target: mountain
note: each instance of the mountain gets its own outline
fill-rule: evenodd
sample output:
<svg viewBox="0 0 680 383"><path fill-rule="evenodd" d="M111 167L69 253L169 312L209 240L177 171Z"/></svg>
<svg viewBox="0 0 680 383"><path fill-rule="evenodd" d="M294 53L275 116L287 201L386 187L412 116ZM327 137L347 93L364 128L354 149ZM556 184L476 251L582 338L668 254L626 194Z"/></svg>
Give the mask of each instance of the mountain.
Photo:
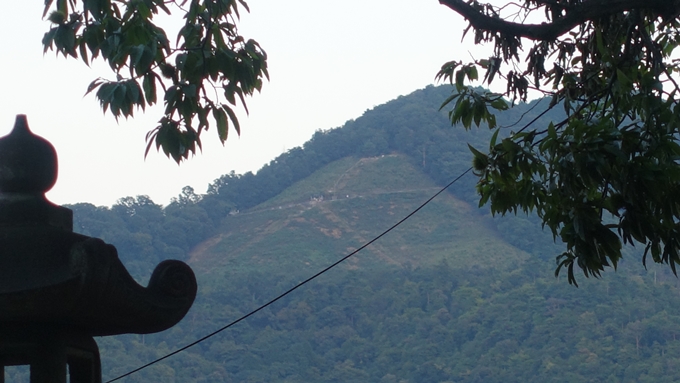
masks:
<svg viewBox="0 0 680 383"><path fill-rule="evenodd" d="M367 242L395 223L441 189L405 156L399 153L366 158L348 157L333 162L293 185L277 196L249 210L232 214L224 219L221 233L198 246L190 253L189 264L201 273L208 273L216 269L226 268L235 273L245 273L253 269L271 272L284 270L287 274L301 277L312 274ZM350 259L344 267L378 269L386 265L417 267L431 266L445 260L454 268L490 267L505 269L520 263L529 256L503 241L489 218L477 217L477 210L450 194L443 194L386 237Z"/></svg>
<svg viewBox="0 0 680 383"><path fill-rule="evenodd" d="M554 258L560 250L534 216L491 217L486 208L477 208L473 176L468 174L403 224L354 257L249 318L186 351L128 377L124 382L379 382L383 383L450 382L667 382L680 381L680 292L677 279L664 268L642 269L632 250L616 273L607 271L601 280L580 278L578 289L553 276ZM182 323L162 334L121 336L99 340L106 381L213 332L272 299L387 229L470 166L469 144L484 148L489 130L452 128L438 106L450 91L448 87L430 87L381 105L339 128L317 132L310 141L281 155L255 174L224 174L202 196L187 187L165 208L143 196L126 197L110 208L81 204L73 205L76 231L99 237L117 246L122 260L137 279L143 282L158 261L171 257L185 259L197 272L200 296ZM541 111L542 100L520 105L498 117L499 125L514 129ZM25 372L8 369L8 382L25 380ZM538 123L561 117L548 113Z"/></svg>

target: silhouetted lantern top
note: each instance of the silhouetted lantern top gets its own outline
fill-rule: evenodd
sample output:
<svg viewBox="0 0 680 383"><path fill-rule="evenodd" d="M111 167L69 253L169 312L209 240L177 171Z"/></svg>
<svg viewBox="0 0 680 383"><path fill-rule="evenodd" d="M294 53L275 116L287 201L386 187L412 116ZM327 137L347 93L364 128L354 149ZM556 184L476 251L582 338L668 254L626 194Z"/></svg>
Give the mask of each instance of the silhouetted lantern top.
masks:
<svg viewBox="0 0 680 383"><path fill-rule="evenodd" d="M33 326L37 329L51 328L88 336L111 335L125 333L152 333L170 328L182 319L193 303L197 288L195 277L191 269L183 262L171 260L161 262L153 272L147 287L142 287L133 280L120 261L115 248L99 239L89 237L72 232L72 210L51 204L43 195L55 184L57 176L57 155L52 145L29 131L25 116L18 115L13 132L0 139L0 345L2 345L2 329L17 327L25 331Z"/></svg>

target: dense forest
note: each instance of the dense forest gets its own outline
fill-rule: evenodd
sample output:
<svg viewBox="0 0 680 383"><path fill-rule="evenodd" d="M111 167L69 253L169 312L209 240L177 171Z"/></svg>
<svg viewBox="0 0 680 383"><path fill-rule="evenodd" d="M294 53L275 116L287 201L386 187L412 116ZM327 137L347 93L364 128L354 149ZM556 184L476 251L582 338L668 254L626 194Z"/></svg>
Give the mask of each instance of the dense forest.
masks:
<svg viewBox="0 0 680 383"><path fill-rule="evenodd" d="M122 380L126 382L487 382L680 382L680 292L677 279L662 268L643 269L632 248L617 272L607 271L601 280L580 278L580 288L567 285L565 278L554 278L555 257L561 250L533 216L490 217L487 208L477 209L474 176L469 175L451 187L447 199L394 235L395 246L381 245L387 256L406 248L395 263L380 259L335 269L261 312L189 350ZM165 207L144 196L122 198L113 207L98 207L88 204L73 204L76 231L112 242L133 276L143 283L159 260L171 258L187 260L199 273L199 298L182 323L163 333L98 339L106 381L204 336L275 297L311 274L293 262L297 258L329 263L396 220L439 186L446 184L471 166L468 144L481 147L488 144L489 131L453 128L438 107L451 88L429 87L377 107L339 128L318 132L301 147L287 151L254 174L226 174L213 182L204 195L187 186ZM538 102L519 105L499 116L499 125L519 130L542 105ZM228 261L196 257L197 249L222 240L229 249L211 255L233 254L240 249L245 256ZM343 189L327 179L346 179L355 163L364 166ZM264 250L281 237L290 245L278 248L280 259L272 259ZM26 376L20 370L8 370L7 382L22 382ZM440 256L444 245L450 246L451 256ZM538 124L560 116L546 114ZM473 241L494 242L486 247ZM264 225L270 225L261 233L253 233ZM423 190L406 190L410 184ZM381 253L378 249L361 260Z"/></svg>

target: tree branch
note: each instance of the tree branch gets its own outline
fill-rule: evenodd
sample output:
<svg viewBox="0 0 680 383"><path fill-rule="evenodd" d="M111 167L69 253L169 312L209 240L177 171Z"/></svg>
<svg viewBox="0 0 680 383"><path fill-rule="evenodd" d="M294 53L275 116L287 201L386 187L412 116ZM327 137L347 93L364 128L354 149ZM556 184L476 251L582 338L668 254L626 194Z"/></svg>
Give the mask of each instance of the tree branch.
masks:
<svg viewBox="0 0 680 383"><path fill-rule="evenodd" d="M467 19L474 28L486 31L497 32L508 35L528 38L534 40L551 41L586 21L594 20L602 17L635 9L642 9L655 10L666 18L677 16L680 11L680 0L587 0L568 8L566 15L549 23L533 24L523 24L506 21L500 18L487 15L476 9L464 0L439 0L440 4L445 5Z"/></svg>

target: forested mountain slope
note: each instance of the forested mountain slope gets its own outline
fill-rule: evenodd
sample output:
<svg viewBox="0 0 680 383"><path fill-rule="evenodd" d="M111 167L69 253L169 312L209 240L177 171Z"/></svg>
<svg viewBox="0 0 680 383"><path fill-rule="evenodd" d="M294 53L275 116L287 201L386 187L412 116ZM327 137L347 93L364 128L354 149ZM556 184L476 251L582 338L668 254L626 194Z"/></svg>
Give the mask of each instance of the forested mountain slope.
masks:
<svg viewBox="0 0 680 383"><path fill-rule="evenodd" d="M245 273L255 269L264 272L280 272L301 277L310 275L364 244L408 214L441 188L410 163L406 156L398 153L364 158L349 157L333 162L264 203L248 210L231 214L223 220L222 228L217 236L196 247L190 254L189 263L198 270L207 273L223 267L234 273ZM350 259L344 267L352 269L361 268L381 269L386 265L401 267L418 267L440 263L445 259L452 267L465 268L472 267L506 269L511 265L515 267L528 255L502 241L490 219L479 216L476 210L450 194L444 194L382 240Z"/></svg>
<svg viewBox="0 0 680 383"><path fill-rule="evenodd" d="M661 269L645 271L634 257L625 260L617 273L606 272L602 280L582 280L578 289L553 276L554 257L560 251L532 217L493 218L476 206L473 176L468 175L402 226L344 264L245 321L183 353L126 378L127 382L525 382L671 382L680 380L680 294L676 278ZM317 132L303 147L288 151L254 174L227 174L214 182L204 196L187 187L165 208L142 196L124 198L111 208L81 204L73 206L78 232L101 237L117 246L122 260L139 280L146 279L157 262L168 257L184 259L199 273L199 295L194 307L178 326L162 334L99 339L106 380L114 377L188 343L249 312L380 233L470 166L468 144L483 146L489 133L483 129L469 132L450 126L444 114L436 110L450 89L430 87L377 107L338 129ZM534 105L521 105L499 117L499 126L531 119ZM21 381L23 375L10 372L8 381Z"/></svg>
<svg viewBox="0 0 680 383"><path fill-rule="evenodd" d="M228 173L213 182L205 194L199 195L190 187L185 188L166 208L143 196L121 198L113 207L96 207L90 204L77 204L72 206L76 219L76 230L86 234L106 238L114 238L122 258L137 276L161 259L174 258L185 259L194 246L218 233L222 220L234 211L242 211L263 203L330 163L347 157L366 158L395 153L404 154L410 163L437 185L445 185L470 166L471 157L467 144L480 147L488 144L489 131L483 128L467 131L458 127L451 127L445 113L439 110L440 102L450 94L451 86L434 87L430 86L367 111L358 119L349 121L342 127L318 132L301 147L291 149L270 162L254 174L250 172L243 174ZM515 129L530 121L536 111L547 105L548 100L518 105L498 117L499 125ZM462 179L449 189L452 194L473 205L478 204L474 189L475 177L469 176ZM517 227L534 229L539 227L536 222L522 222L510 230L517 235ZM552 118L560 118L559 112L545 114L537 123L546 123ZM527 249L532 246L538 250L547 243L540 242L540 246L525 244Z"/></svg>

